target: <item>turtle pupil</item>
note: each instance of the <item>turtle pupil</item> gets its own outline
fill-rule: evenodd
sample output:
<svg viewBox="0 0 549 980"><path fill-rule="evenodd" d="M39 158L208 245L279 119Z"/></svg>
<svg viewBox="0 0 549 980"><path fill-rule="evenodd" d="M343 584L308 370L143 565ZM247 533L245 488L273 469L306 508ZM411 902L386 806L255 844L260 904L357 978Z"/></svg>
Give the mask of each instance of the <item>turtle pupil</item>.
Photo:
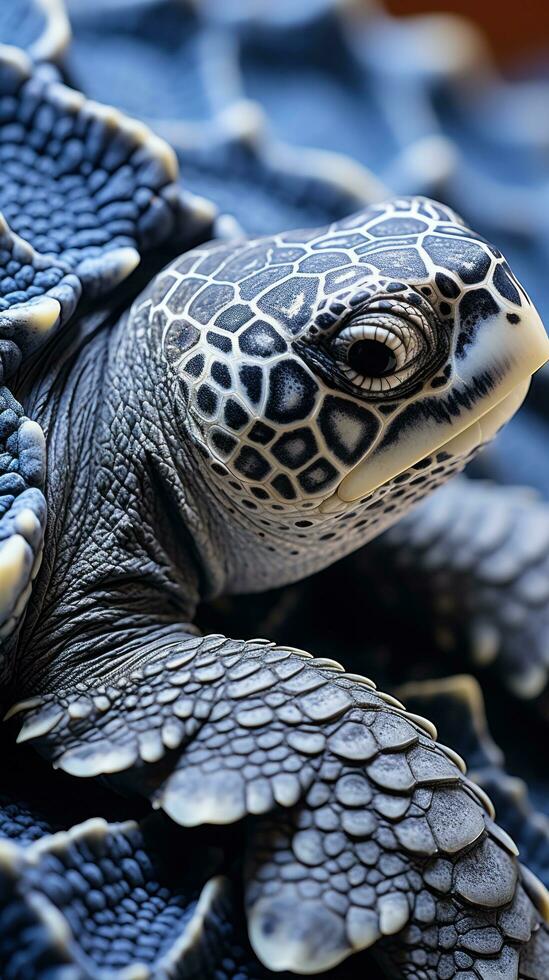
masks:
<svg viewBox="0 0 549 980"><path fill-rule="evenodd" d="M396 358L392 350L382 342L370 339L355 341L349 348L347 354L347 360L349 367L360 375L367 377L382 377L392 373L396 366Z"/></svg>

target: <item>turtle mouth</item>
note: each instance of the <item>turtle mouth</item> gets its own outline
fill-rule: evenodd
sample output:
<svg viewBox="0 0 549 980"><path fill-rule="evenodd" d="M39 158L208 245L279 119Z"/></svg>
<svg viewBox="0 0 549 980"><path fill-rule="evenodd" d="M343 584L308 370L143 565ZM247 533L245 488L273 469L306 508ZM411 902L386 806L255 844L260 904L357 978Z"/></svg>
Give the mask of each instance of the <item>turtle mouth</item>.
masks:
<svg viewBox="0 0 549 980"><path fill-rule="evenodd" d="M516 412L526 397L532 376L549 358L549 339L537 314L532 310L532 314L520 333L513 334L507 327L503 332L497 317L491 328L486 329L484 341L461 366L459 381L463 392L467 392L479 372L479 366L487 365L498 380L491 392L481 398L475 407L463 412L459 419L441 423L433 419L401 436L390 446L379 444L342 479L334 493L320 504L319 512L326 513L342 509L371 494L432 454L442 453L465 460L493 438L497 432Z"/></svg>
<svg viewBox="0 0 549 980"><path fill-rule="evenodd" d="M440 444L434 446L426 455L445 453L448 457L461 458L465 461L483 446L490 442L499 430L517 411L525 399L531 383L531 375L526 380L520 383L506 396L458 433ZM388 480L383 479L362 489L353 484L353 497L344 486L346 477L331 496L322 502L318 510L322 513L328 513L334 510L340 510L355 503L359 499L372 494ZM394 479L424 458L425 456L412 460L406 465L395 471L390 479ZM354 470L347 476L353 476Z"/></svg>

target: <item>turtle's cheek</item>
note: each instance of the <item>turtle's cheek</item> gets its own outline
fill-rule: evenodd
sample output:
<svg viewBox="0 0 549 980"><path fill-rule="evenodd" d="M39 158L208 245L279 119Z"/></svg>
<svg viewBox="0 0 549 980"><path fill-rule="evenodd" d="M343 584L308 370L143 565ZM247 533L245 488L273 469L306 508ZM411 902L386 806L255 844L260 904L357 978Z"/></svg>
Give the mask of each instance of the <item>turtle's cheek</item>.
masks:
<svg viewBox="0 0 549 980"><path fill-rule="evenodd" d="M468 346L456 350L453 381L443 393L419 397L407 404L391 422L383 438L369 455L355 466L339 485L337 494L342 501L351 502L365 496L435 452L468 458L493 437L501 426L514 414L526 396L531 376L549 357L549 341L537 312L530 306L517 320L501 313L482 323Z"/></svg>
<svg viewBox="0 0 549 980"><path fill-rule="evenodd" d="M213 393L211 383L201 380L198 385L187 386L187 425L192 424L192 433L205 451L211 470L225 482L247 509L264 509L276 512L302 510L313 513L326 498L333 494L346 474L372 450L383 431L383 416L376 410L337 390L326 389L298 361L288 358L269 372L263 390L263 401L253 405L234 384L222 392Z"/></svg>

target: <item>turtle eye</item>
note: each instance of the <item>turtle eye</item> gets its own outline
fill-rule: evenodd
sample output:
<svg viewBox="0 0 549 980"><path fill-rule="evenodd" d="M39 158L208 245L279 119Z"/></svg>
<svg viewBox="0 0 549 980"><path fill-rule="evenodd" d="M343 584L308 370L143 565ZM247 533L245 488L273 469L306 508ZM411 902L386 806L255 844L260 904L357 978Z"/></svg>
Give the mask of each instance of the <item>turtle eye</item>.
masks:
<svg viewBox="0 0 549 980"><path fill-rule="evenodd" d="M380 340L371 338L352 341L347 350L347 365L360 376L375 378L380 378L393 373L397 365L397 361L394 351L387 344Z"/></svg>
<svg viewBox="0 0 549 980"><path fill-rule="evenodd" d="M356 315L331 341L332 352L342 373L357 386L368 391L386 391L397 387L420 369L428 349L427 340L420 317L416 312L413 320L385 310L369 310L360 315Z"/></svg>

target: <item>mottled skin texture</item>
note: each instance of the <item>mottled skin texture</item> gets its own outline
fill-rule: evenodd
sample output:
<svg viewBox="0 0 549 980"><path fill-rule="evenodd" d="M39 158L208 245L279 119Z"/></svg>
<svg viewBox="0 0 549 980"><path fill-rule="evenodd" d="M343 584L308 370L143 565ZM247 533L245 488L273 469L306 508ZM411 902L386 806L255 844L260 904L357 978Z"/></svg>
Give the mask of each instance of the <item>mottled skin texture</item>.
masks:
<svg viewBox="0 0 549 980"><path fill-rule="evenodd" d="M72 776L107 776L117 787L146 796L182 827L236 823L246 817L244 888L250 938L258 957L271 969L318 974L371 945L389 975L415 977L517 977L522 946L538 934L545 900L542 886L520 869L513 843L494 823L490 802L466 777L460 757L437 743L434 727L335 662L262 641L197 636L190 625L198 599L224 592L258 589L303 577L368 540L464 463L492 431L475 421L515 370L523 330L526 344L536 316L497 252L466 229L452 213L425 199L404 199L371 209L324 230L283 236L284 241L206 247L175 261L121 317L107 308L81 318L70 338L58 338L15 388L27 414L41 425L48 442L48 544L22 629L7 651L11 698L23 698L21 736ZM380 487L362 461L371 456L388 474ZM500 343L489 358L484 335L497 327ZM215 434L237 432L230 449L216 447ZM376 373L381 346L391 354ZM309 263L294 274L289 262ZM350 348L361 343L359 365Z"/></svg>

